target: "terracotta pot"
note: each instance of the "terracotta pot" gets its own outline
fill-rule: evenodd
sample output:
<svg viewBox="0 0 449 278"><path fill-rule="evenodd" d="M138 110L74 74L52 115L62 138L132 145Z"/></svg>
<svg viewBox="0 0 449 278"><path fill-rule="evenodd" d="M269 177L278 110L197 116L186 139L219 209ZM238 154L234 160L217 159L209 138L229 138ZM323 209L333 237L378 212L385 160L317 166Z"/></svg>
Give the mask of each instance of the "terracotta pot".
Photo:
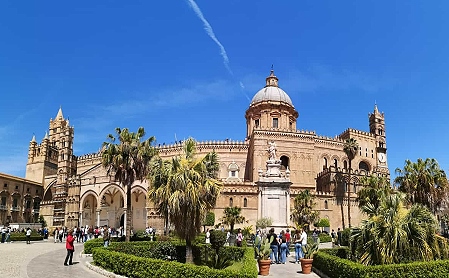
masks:
<svg viewBox="0 0 449 278"><path fill-rule="evenodd" d="M259 261L258 259L259 271L259 275L265 276L269 275L270 266L271 264L271 259L265 260L260 259Z"/></svg>
<svg viewBox="0 0 449 278"><path fill-rule="evenodd" d="M313 259L307 259L301 258L303 259L300 259L302 271L303 274L310 274L311 272Z"/></svg>

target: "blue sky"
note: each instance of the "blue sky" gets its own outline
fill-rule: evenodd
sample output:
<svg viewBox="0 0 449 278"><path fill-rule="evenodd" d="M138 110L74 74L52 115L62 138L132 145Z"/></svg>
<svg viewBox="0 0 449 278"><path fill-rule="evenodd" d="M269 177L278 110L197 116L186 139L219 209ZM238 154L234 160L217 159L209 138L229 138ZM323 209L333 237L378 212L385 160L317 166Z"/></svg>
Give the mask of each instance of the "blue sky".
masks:
<svg viewBox="0 0 449 278"><path fill-rule="evenodd" d="M430 157L438 160L443 170L449 171L449 157L446 143L449 132L448 115L449 64L448 1L280 1L196 0L142 1L31 1L25 5L19 1L1 1L0 7L0 171L24 177L29 142L34 134L39 142L43 138L50 119L55 117L60 105L75 129L75 155L96 152L108 133L112 133L115 127L127 127L134 130L141 126L160 143L170 143L191 136L199 140L243 140L245 136L245 112L253 95L263 86L272 64L281 86L289 95L299 113L298 129L313 130L320 135L335 136L349 127L368 131L368 116L376 102L380 110L385 112L388 154L390 171L403 166L405 160Z"/></svg>

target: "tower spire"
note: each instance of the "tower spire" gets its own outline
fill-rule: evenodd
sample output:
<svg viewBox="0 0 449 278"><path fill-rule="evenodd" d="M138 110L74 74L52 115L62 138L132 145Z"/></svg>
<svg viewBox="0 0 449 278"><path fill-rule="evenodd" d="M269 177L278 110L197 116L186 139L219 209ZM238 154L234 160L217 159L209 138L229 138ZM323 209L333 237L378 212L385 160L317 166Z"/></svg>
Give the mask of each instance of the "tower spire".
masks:
<svg viewBox="0 0 449 278"><path fill-rule="evenodd" d="M62 107L60 105L60 107L56 116L55 119L63 119Z"/></svg>

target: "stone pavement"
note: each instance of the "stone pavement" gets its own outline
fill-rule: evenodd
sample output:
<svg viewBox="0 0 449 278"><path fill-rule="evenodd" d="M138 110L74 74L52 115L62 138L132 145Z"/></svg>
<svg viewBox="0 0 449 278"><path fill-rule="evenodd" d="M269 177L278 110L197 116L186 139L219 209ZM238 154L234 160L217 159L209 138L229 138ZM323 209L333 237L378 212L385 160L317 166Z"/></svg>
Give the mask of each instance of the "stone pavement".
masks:
<svg viewBox="0 0 449 278"><path fill-rule="evenodd" d="M91 277L96 278L105 277L87 268L86 262L91 261L91 257L81 257L80 254L83 248L82 243L75 243L75 251L73 259L74 265L70 266L64 266L63 264L66 254L65 243L55 243L52 240L44 242L34 242L27 244L24 242L15 242L8 244L0 244L0 277L17 278L32 278L36 277L55 278L65 277L78 278L82 278ZM287 264L270 265L270 275L265 277L302 277L306 278L315 277L320 277L314 273L306 275L301 273L301 265L294 263L294 254L287 259ZM321 248L330 248L331 244L325 243L320 245Z"/></svg>
<svg viewBox="0 0 449 278"><path fill-rule="evenodd" d="M97 277L104 277L88 269L85 265L85 258L80 258L79 255L83 248L82 243L75 243L75 253L73 259L74 265L68 266L63 265L66 254L65 243L55 243L51 240L49 241L31 242L31 245L24 242L17 242L0 244L0 276L11 278L26 278L43 277L47 278L58 277L72 277L76 278Z"/></svg>
<svg viewBox="0 0 449 278"><path fill-rule="evenodd" d="M287 256L287 260L286 264L272 264L270 267L270 274L267 276L258 276L261 277L302 277L304 278L321 277L316 274L312 272L311 274L302 274L301 269L301 265L299 264L295 264L295 259L294 254L292 251L291 254L288 258ZM329 243L322 243L321 245L320 243L320 248L331 248L333 244Z"/></svg>

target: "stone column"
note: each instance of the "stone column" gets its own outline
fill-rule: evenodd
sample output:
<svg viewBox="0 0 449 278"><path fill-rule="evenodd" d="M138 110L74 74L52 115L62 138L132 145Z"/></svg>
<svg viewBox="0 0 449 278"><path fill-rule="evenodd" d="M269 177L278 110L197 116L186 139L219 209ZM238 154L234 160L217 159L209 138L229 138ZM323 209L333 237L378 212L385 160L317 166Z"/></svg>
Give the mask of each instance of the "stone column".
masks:
<svg viewBox="0 0 449 278"><path fill-rule="evenodd" d="M83 216L83 212L82 209L79 213L79 224L80 228L81 226L85 226L83 224L83 218L82 214Z"/></svg>
<svg viewBox="0 0 449 278"><path fill-rule="evenodd" d="M262 192L263 191L259 190L258 195L258 219L262 218Z"/></svg>
<svg viewBox="0 0 449 278"><path fill-rule="evenodd" d="M290 224L290 208L291 196L289 191L286 192L287 201L286 199L287 206L286 211L287 209L286 222L289 226Z"/></svg>
<svg viewBox="0 0 449 278"><path fill-rule="evenodd" d="M99 209L96 210L97 214L97 227L100 227L100 214L101 210Z"/></svg>
<svg viewBox="0 0 449 278"><path fill-rule="evenodd" d="M124 210L124 227L123 225L124 231L124 235L126 235L127 223L127 211L125 207Z"/></svg>

